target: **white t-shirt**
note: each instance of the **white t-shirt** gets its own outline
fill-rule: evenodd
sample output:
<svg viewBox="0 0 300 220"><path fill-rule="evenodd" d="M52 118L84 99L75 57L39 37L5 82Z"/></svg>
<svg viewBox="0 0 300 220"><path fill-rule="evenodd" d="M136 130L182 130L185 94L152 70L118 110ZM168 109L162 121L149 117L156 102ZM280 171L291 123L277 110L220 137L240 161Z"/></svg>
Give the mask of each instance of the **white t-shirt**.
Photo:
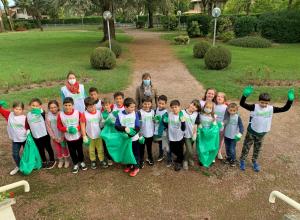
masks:
<svg viewBox="0 0 300 220"><path fill-rule="evenodd" d="M160 110L158 109L160 108L157 108L155 113L155 117L157 115L161 116L161 118L162 118L164 114L168 112L166 109ZM159 123L155 123L154 131L154 135L158 135L158 133ZM166 132L164 131L162 136L166 136Z"/></svg>
<svg viewBox="0 0 300 220"><path fill-rule="evenodd" d="M101 117L102 119L101 114L99 110L97 110L95 114L90 113L87 111L84 112L85 117L86 121L86 132L89 138L94 139L96 139L100 137L100 133L101 131L100 127Z"/></svg>
<svg viewBox="0 0 300 220"><path fill-rule="evenodd" d="M141 109L140 111L141 117L141 123L142 121L141 128L141 134L146 138L148 138L153 137L154 133L154 123L153 119L154 115L154 110L152 110L149 112L147 112Z"/></svg>
<svg viewBox="0 0 300 220"><path fill-rule="evenodd" d="M181 121L179 119L179 115L180 114L176 115L172 112L171 111L168 115L169 120L168 125L168 132L169 140L172 141L180 141L182 140L184 136L184 133L181 129Z"/></svg>
<svg viewBox="0 0 300 220"><path fill-rule="evenodd" d="M56 138L62 139L61 138L63 137L63 133L62 132L58 130L57 125L57 115L53 115L50 111L47 114L47 119L49 120L50 124L50 126Z"/></svg>
<svg viewBox="0 0 300 220"><path fill-rule="evenodd" d="M33 137L37 139L45 136L48 134L47 131L45 121L42 115L40 114L33 114L30 112L28 112L27 116L27 120Z"/></svg>
<svg viewBox="0 0 300 220"><path fill-rule="evenodd" d="M114 104L113 107L113 111L118 111L120 112L126 109L125 108L124 106L120 107L117 106L117 104Z"/></svg>
<svg viewBox="0 0 300 220"><path fill-rule="evenodd" d="M72 126L77 128L79 125L80 121L80 115L78 110L74 110L73 114L69 115L65 114L64 112L60 112L60 117L63 125L68 128L68 127ZM80 139L81 135L81 134L79 131L75 134L71 134L67 132L64 133L65 137L67 141L74 141Z"/></svg>
<svg viewBox="0 0 300 220"><path fill-rule="evenodd" d="M118 116L120 121L120 124L123 126L130 128L135 128L136 114L136 112L133 112L129 114L124 114L123 112L119 112ZM139 135L137 133L136 135L132 137L132 141L137 141L139 139Z"/></svg>
<svg viewBox="0 0 300 220"><path fill-rule="evenodd" d="M223 104L218 104L220 105L215 105L215 107L214 111L217 116L217 122L222 122L224 121L224 117L227 109L227 105Z"/></svg>
<svg viewBox="0 0 300 220"><path fill-rule="evenodd" d="M255 104L255 108L252 115L251 126L251 127L254 131L258 133L262 133L269 132L271 128L272 119L273 115L273 106L269 105L267 107L263 108L261 108L259 104Z"/></svg>
<svg viewBox="0 0 300 220"><path fill-rule="evenodd" d="M213 123L215 118L213 118L210 114L208 115L204 114L200 114L200 122L204 129L205 128L210 128L212 124Z"/></svg>
<svg viewBox="0 0 300 220"><path fill-rule="evenodd" d="M199 113L198 112L194 112L191 114L188 113L187 110L183 110L183 115L185 119L186 128L184 132L184 137L187 138L192 138L193 136L193 131L196 120Z"/></svg>
<svg viewBox="0 0 300 220"><path fill-rule="evenodd" d="M9 138L14 142L18 142L18 143L27 141L26 140L26 131L25 126L26 116L24 115L15 116L13 112L12 111L9 115L8 120L7 130Z"/></svg>
<svg viewBox="0 0 300 220"><path fill-rule="evenodd" d="M96 104L96 109L100 111L101 113L102 107L102 102L103 101L99 100L98 101Z"/></svg>
<svg viewBox="0 0 300 220"><path fill-rule="evenodd" d="M66 86L65 86L61 88L61 92L62 92L65 98L68 97L69 97L73 98L74 102L74 109L75 109L82 113L85 111L85 103L84 105L85 94L84 85L80 84L79 87L79 93L74 94L69 91Z"/></svg>
<svg viewBox="0 0 300 220"><path fill-rule="evenodd" d="M239 118L238 114L233 114L235 115L230 115L224 129L224 136L231 139L234 139L237 134L239 133L238 118Z"/></svg>

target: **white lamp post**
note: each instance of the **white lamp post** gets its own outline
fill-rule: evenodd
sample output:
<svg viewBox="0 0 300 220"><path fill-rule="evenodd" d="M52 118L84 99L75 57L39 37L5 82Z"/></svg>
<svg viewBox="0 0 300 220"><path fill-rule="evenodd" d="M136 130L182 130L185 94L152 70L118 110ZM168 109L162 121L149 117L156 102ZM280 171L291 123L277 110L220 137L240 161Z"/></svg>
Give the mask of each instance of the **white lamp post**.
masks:
<svg viewBox="0 0 300 220"><path fill-rule="evenodd" d="M109 47L111 51L111 43L110 28L109 21L112 17L112 13L109 11L105 11L103 14L103 18L106 20L107 24L108 33L109 41Z"/></svg>
<svg viewBox="0 0 300 220"><path fill-rule="evenodd" d="M217 18L221 15L221 11L220 8L217 7L212 10L212 15L214 18L214 33L213 42L213 46L215 46L216 32Z"/></svg>
<svg viewBox="0 0 300 220"><path fill-rule="evenodd" d="M179 30L181 30L181 17L182 13L179 9L179 11L177 11L177 16L179 16Z"/></svg>

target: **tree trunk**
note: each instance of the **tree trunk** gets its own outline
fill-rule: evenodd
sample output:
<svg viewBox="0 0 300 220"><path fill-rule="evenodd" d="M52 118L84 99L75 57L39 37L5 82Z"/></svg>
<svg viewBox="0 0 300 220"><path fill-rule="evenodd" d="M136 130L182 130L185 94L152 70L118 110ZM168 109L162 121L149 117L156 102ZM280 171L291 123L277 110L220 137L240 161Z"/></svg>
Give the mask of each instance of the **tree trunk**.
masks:
<svg viewBox="0 0 300 220"><path fill-rule="evenodd" d="M110 0L105 0L103 1L102 10L102 14L105 11L109 11L113 12L113 2ZM115 32L114 20L112 17L109 21L110 34L111 38L112 39L116 39ZM109 40L108 30L107 21L103 19L103 33L104 35L102 41L104 41Z"/></svg>
<svg viewBox="0 0 300 220"><path fill-rule="evenodd" d="M148 19L149 23L148 24L148 28L153 28L153 10L151 0L147 0L147 5L148 15Z"/></svg>
<svg viewBox="0 0 300 220"><path fill-rule="evenodd" d="M0 32L4 32L5 30L2 18L0 15Z"/></svg>
<svg viewBox="0 0 300 220"><path fill-rule="evenodd" d="M293 1L294 0L289 0L288 5L288 9L291 9Z"/></svg>
<svg viewBox="0 0 300 220"><path fill-rule="evenodd" d="M3 7L4 5L4 10L8 21L9 23L10 30L13 31L14 30L13 25L13 23L9 14L9 11L7 5L5 1L2 1Z"/></svg>

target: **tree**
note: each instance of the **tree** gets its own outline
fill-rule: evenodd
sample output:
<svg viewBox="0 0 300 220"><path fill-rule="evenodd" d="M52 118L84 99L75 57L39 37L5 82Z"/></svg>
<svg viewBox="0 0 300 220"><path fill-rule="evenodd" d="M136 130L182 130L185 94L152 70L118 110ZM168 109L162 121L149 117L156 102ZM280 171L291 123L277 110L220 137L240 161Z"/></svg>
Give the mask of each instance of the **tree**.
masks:
<svg viewBox="0 0 300 220"><path fill-rule="evenodd" d="M10 30L12 31L14 30L13 26L13 22L10 16L9 12L8 1L6 0L1 0L1 1L3 5L6 16L9 23Z"/></svg>

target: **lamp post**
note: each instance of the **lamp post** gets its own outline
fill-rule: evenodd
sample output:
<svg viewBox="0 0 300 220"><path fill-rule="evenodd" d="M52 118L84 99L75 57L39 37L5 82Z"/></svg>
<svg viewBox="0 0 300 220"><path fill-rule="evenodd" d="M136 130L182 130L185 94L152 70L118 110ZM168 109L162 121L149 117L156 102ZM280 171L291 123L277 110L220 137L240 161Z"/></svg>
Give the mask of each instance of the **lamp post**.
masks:
<svg viewBox="0 0 300 220"><path fill-rule="evenodd" d="M181 29L181 17L182 13L179 9L177 12L177 16L179 17L179 32Z"/></svg>
<svg viewBox="0 0 300 220"><path fill-rule="evenodd" d="M214 31L213 42L213 46L215 46L216 32L217 18L221 15L221 11L220 8L217 7L212 10L212 15L214 18Z"/></svg>
<svg viewBox="0 0 300 220"><path fill-rule="evenodd" d="M104 11L103 16L104 20L105 19L107 23L108 34L109 42L109 47L111 51L111 43L110 28L109 21L112 17L112 13L109 11Z"/></svg>

